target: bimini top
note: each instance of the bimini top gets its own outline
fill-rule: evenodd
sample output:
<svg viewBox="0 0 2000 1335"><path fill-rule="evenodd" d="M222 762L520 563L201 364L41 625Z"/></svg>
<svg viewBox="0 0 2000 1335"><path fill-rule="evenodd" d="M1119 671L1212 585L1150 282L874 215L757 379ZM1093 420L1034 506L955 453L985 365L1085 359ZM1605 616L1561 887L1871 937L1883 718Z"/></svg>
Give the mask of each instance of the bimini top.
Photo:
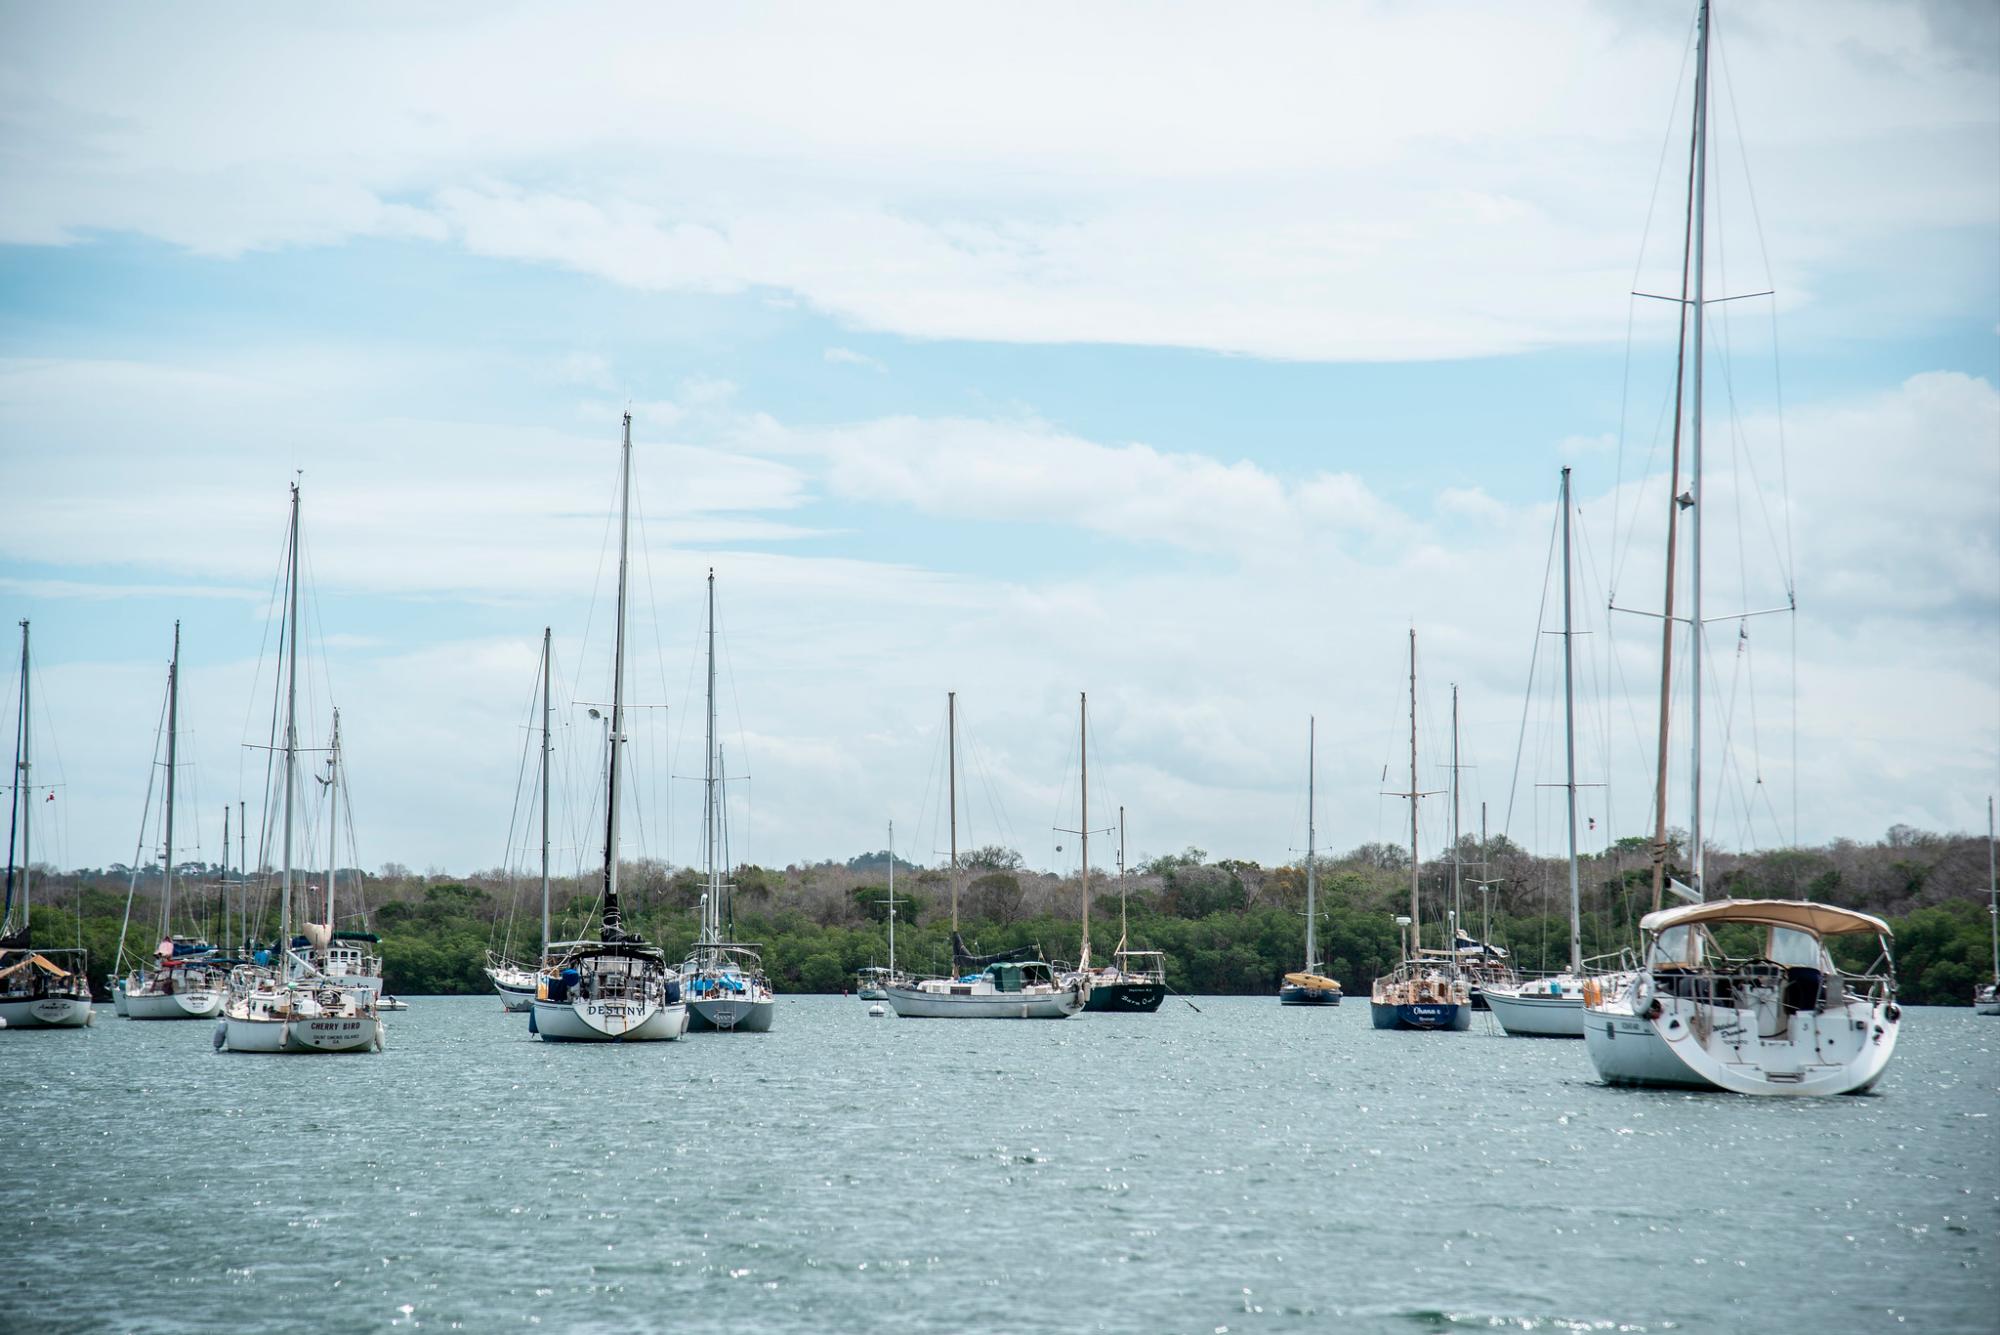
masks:
<svg viewBox="0 0 2000 1335"><path fill-rule="evenodd" d="M1885 936L1894 936L1886 921L1872 915L1827 904L1805 901L1723 899L1673 907L1644 915L1640 924L1643 931L1655 933L1674 927L1703 923L1751 923L1801 929L1821 937L1870 932Z"/></svg>

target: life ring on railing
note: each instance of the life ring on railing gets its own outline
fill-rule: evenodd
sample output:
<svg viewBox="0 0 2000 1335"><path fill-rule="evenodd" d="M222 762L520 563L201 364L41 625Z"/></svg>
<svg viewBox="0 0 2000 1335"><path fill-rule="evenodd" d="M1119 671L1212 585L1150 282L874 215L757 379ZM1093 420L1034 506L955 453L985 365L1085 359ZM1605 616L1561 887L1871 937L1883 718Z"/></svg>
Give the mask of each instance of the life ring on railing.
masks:
<svg viewBox="0 0 2000 1335"><path fill-rule="evenodd" d="M1584 1005L1588 1008L1596 1008L1602 1001L1602 989L1595 978L1584 981L1582 992Z"/></svg>

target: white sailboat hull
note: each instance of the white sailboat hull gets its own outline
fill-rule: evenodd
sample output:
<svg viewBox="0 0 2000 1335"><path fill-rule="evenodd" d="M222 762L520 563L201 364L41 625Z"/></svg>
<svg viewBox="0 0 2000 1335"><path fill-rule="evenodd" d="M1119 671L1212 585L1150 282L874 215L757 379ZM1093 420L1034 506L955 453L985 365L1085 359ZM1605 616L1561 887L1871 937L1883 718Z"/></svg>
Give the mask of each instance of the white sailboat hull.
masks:
<svg viewBox="0 0 2000 1335"><path fill-rule="evenodd" d="M1529 983L1506 989L1488 987L1483 994L1489 1009L1506 1033L1513 1036L1584 1038L1583 999L1575 984L1566 982L1558 984Z"/></svg>
<svg viewBox="0 0 2000 1335"><path fill-rule="evenodd" d="M54 996L16 1000L0 1001L0 1019L8 1029L60 1028L81 1027L91 1024L94 1018L91 1004L86 998Z"/></svg>
<svg viewBox="0 0 2000 1335"><path fill-rule="evenodd" d="M538 976L528 970L489 968L485 972L508 1012L524 1013L530 1010L535 1000L539 984Z"/></svg>
<svg viewBox="0 0 2000 1335"><path fill-rule="evenodd" d="M129 1014L124 983L122 979L114 981L112 988L114 1008L117 1016L124 1017Z"/></svg>
<svg viewBox="0 0 2000 1335"><path fill-rule="evenodd" d="M343 1053L379 1050L383 1040L383 1024L368 1014L290 1019L227 1017L224 1021L224 1047L226 1051L279 1054Z"/></svg>
<svg viewBox="0 0 2000 1335"><path fill-rule="evenodd" d="M679 1039L688 1027L687 1006L683 1003L659 1004L649 1001L595 1000L580 999L570 1002L553 1002L537 998L531 1002L534 1031L544 1040L559 1042L631 1042L670 1041Z"/></svg>
<svg viewBox="0 0 2000 1335"><path fill-rule="evenodd" d="M1810 1096L1865 1092L1880 1078L1894 1053L1901 1014L1895 1006L1857 997L1819 1012L1801 1012L1788 1017L1778 1037L1761 1037L1758 1012L1706 1005L1678 997L1658 997L1658 1008L1628 989L1583 1009L1587 1053L1600 1076L1609 1084L1709 1089L1763 1096Z"/></svg>
<svg viewBox="0 0 2000 1335"><path fill-rule="evenodd" d="M173 1020L213 1018L221 1013L226 995L221 989L196 989L166 994L138 992L125 992L121 990L117 999L121 1014L136 1020Z"/></svg>
<svg viewBox="0 0 2000 1335"><path fill-rule="evenodd" d="M901 1018L1014 1019L1066 1019L1082 1010L1086 1001L1086 993L1078 988L1050 992L1018 993L988 991L965 994L926 990L919 987L893 986L887 989L889 1003Z"/></svg>

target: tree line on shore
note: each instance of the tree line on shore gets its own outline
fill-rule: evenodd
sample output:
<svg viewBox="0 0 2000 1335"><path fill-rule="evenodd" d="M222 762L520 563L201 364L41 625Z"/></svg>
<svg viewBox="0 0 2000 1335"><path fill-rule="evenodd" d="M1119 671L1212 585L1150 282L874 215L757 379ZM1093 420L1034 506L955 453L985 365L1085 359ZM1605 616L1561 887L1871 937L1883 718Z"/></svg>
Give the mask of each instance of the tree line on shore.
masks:
<svg viewBox="0 0 2000 1335"><path fill-rule="evenodd" d="M1897 828L1879 840L1706 856L1710 896L1818 899L1875 913L1891 921L1903 999L1914 1004L1962 1004L1991 969L1985 839ZM1119 940L1121 900L1129 945L1166 952L1169 986L1192 994L1264 994L1304 961L1305 870L1301 862L1270 867L1192 849L1148 860L1123 878L1092 868L1092 958L1103 961ZM389 990L408 995L484 992L488 951L532 956L539 936L539 879L498 870L457 877L391 865L372 873L342 870L342 901L367 906L340 926L379 932ZM745 865L731 873L732 936L761 945L767 971L780 992L837 992L851 987L856 969L888 963L887 853L774 869ZM1568 954L1567 867L1496 836L1482 854L1476 839L1419 866L1426 944L1443 945L1455 881L1463 929L1505 947L1524 972L1559 970ZM1326 970L1356 996L1396 963L1400 947L1395 915L1409 911L1408 850L1393 845L1366 844L1318 863L1318 945ZM1081 944L1079 878L1029 870L1012 850L987 846L961 857L958 916L968 944L980 954L1031 945L1053 960L1075 961ZM38 868L34 941L44 946L84 945L100 990L115 958L131 868L61 873ZM1627 839L1582 863L1584 954L1610 957L1637 944L1636 920L1651 906L1651 861L1645 839ZM620 868L627 925L674 954L695 938L703 881L698 871L641 859ZM896 963L909 972L943 971L949 962L949 880L944 870L897 863ZM193 915L174 929L221 939L218 869L188 863L176 907ZM558 937L588 933L597 902L597 877L560 878L552 889ZM126 955L150 953L157 915L157 867L140 875ZM269 888L247 887L253 922L267 940L276 922ZM1873 941L1835 944L1844 965L1864 968L1873 957Z"/></svg>

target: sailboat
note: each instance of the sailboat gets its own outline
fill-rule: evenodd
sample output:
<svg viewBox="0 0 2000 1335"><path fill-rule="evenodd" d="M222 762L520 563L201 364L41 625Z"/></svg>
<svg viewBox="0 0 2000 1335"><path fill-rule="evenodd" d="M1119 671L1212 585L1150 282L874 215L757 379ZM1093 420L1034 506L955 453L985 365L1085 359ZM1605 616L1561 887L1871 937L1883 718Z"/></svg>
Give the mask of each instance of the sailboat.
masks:
<svg viewBox="0 0 2000 1335"><path fill-rule="evenodd" d="M77 948L31 948L31 822L35 812L31 762L30 625L25 619L20 622L22 637L19 709L10 806L4 908L0 908L0 1028L73 1028L92 1024L95 1016L86 975L87 953ZM18 837L20 856L18 879L14 856Z"/></svg>
<svg viewBox="0 0 2000 1335"><path fill-rule="evenodd" d="M1410 914L1396 919L1403 932L1403 959L1394 971L1375 980L1371 990L1371 1020L1376 1029L1435 1030L1469 1030L1471 1010L1469 987L1460 970L1460 956L1457 949L1427 951L1422 945L1420 908L1419 803L1424 794L1418 787L1416 712L1416 632L1410 630L1410 790L1400 795L1410 802Z"/></svg>
<svg viewBox="0 0 2000 1335"><path fill-rule="evenodd" d="M1121 805L1119 867L1121 934L1110 964L1094 968L1091 963L1089 863L1088 754L1087 694L1079 694L1079 728L1081 787L1081 820L1077 832L1081 841L1081 942L1078 970L1088 987L1087 1010L1097 1012L1151 1013L1158 1010L1165 996L1164 953L1134 950L1128 949L1127 908L1124 880L1124 811Z"/></svg>
<svg viewBox="0 0 2000 1335"><path fill-rule="evenodd" d="M1575 754L1573 659L1570 468L1561 469L1563 585L1563 679L1564 683L1566 791L1570 932L1568 969L1553 977L1490 983L1483 989L1488 1006L1505 1032L1514 1036L1583 1038L1583 1003L1584 969L1582 961Z"/></svg>
<svg viewBox="0 0 2000 1335"><path fill-rule="evenodd" d="M754 945L725 940L723 907L725 894L733 888L725 883L723 832L725 787L720 775L716 733L715 578L712 568L707 579L707 667L705 797L703 832L706 888L701 899L701 920L698 937L682 967L682 982L692 1030L723 1032L767 1032L775 1019L775 996L762 970L760 950Z"/></svg>
<svg viewBox="0 0 2000 1335"><path fill-rule="evenodd" d="M1125 808L1119 807L1119 837L1118 868L1121 932L1110 966L1095 971L1091 977L1091 990L1085 1009L1092 1011L1120 1011L1146 1013L1157 1011L1162 1003L1167 989L1164 951L1129 949L1128 913Z"/></svg>
<svg viewBox="0 0 2000 1335"><path fill-rule="evenodd" d="M122 974L114 981L116 1012L135 1020L197 1019L214 1018L221 1010L227 987L227 970L219 962L215 947L203 940L173 935L174 871L174 825L176 792L180 626L176 621L167 688L166 776L163 817L163 849L157 946L152 963L138 965L124 973L126 934L122 926L117 959ZM129 888L125 922L129 925L132 891L137 883L136 873Z"/></svg>
<svg viewBox="0 0 2000 1335"><path fill-rule="evenodd" d="M379 962L375 968L375 986L355 985L334 975L352 974L365 967L356 951L343 947L334 954L334 879L328 876L325 924L306 923L303 941L294 938L292 924L294 885L293 845L299 745L296 725L300 563L300 487L293 483L287 553L285 668L287 676L283 737L283 824L280 933L264 962L235 966L216 1032L216 1047L227 1051L294 1054L381 1051L385 1034L374 1004L379 988ZM329 826L335 826L335 812L330 803Z"/></svg>
<svg viewBox="0 0 2000 1335"><path fill-rule="evenodd" d="M888 964L886 968L872 965L857 971L857 998L864 1001L879 1002L888 1001L887 985L899 977L895 965L895 919L898 902L895 895L895 850L894 821L888 822L888 851L889 863L887 897L880 902L885 905L888 930ZM871 1014L879 1013L880 1007L871 1008Z"/></svg>
<svg viewBox="0 0 2000 1335"><path fill-rule="evenodd" d="M1449 796L1451 814L1450 837L1452 871L1451 906L1448 914L1451 938L1458 970L1467 982L1471 1007L1476 1011L1488 1010L1483 990L1490 985L1508 986L1517 981L1506 950L1485 939L1475 939L1464 929L1463 876L1464 863L1461 829L1460 775L1465 766L1460 763L1459 687L1454 683L1451 688L1451 750Z"/></svg>
<svg viewBox="0 0 2000 1335"><path fill-rule="evenodd" d="M1705 899L1702 828L1702 674L1705 632L1702 603L1702 454L1705 200L1711 6L1703 0L1699 9L1687 235L1681 297L1682 348L1691 350L1678 379L1669 497L1652 911L1640 920L1642 964L1635 972L1585 981L1584 1024L1588 1055L1606 1083L1715 1089L1761 1095L1861 1093L1880 1079L1893 1054L1900 1031L1889 926L1874 915L1808 901ZM1665 833L1677 522L1681 508L1688 509L1691 568L1689 611L1690 723L1689 883L1670 882L1682 905L1661 908L1668 887ZM1827 937L1873 934L1880 948L1867 973L1845 975L1831 959ZM1690 486L1679 493L1681 388L1690 407ZM1755 943L1745 957L1728 956L1722 942L1747 936Z"/></svg>
<svg viewBox="0 0 2000 1335"><path fill-rule="evenodd" d="M544 970L530 1012L531 1030L547 1041L666 1041L680 1038L689 1022L677 979L660 949L624 929L618 893L621 755L623 746L625 641L628 574L631 459L631 413L623 416L620 485L620 541L613 677L613 700L607 742L607 815L600 931L597 938L547 943Z"/></svg>
<svg viewBox="0 0 2000 1335"><path fill-rule="evenodd" d="M551 691L552 629L545 626L541 667L542 701L542 731L540 767L541 885L541 935L537 966L528 966L504 955L490 954L484 971L502 999L505 1012L529 1012L538 990L541 967L547 964L550 933L550 838L549 821L552 737L552 696Z"/></svg>
<svg viewBox="0 0 2000 1335"><path fill-rule="evenodd" d="M1992 980L1976 989L1974 999L1975 1013L1982 1016L2000 1016L2000 866L1996 866L1996 851L1993 798L1989 795L1989 912L1992 934L1993 968Z"/></svg>
<svg viewBox="0 0 2000 1335"><path fill-rule="evenodd" d="M1316 847L1316 718L1309 718L1308 783L1308 834L1306 864L1306 915L1305 957L1302 970L1286 974L1279 992L1280 1004L1288 1006L1311 1006L1338 1005L1344 997L1340 982L1324 974L1316 944L1317 909L1316 904L1317 870Z"/></svg>
<svg viewBox="0 0 2000 1335"><path fill-rule="evenodd" d="M947 693L947 776L950 837L949 886L951 925L952 974L946 977L892 980L887 987L889 1003L901 1018L988 1018L1063 1019L1082 1011L1087 1001L1090 984L1080 972L1058 979L1048 962L1035 958L1036 950L1026 947L987 956L973 956L967 951L961 935L958 911L959 862L957 840L955 691Z"/></svg>

